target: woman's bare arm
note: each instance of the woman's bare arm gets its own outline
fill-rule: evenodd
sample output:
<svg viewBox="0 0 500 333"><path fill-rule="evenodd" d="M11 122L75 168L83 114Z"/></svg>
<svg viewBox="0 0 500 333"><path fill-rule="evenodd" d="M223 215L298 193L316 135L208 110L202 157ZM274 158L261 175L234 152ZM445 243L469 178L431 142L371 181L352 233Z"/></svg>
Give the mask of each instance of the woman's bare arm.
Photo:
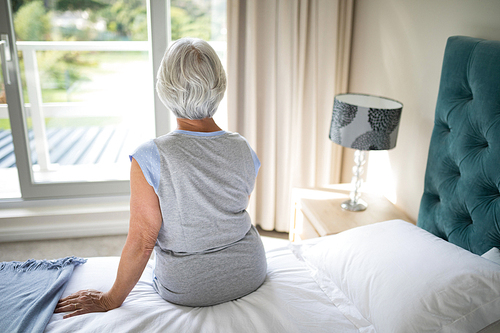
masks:
<svg viewBox="0 0 500 333"><path fill-rule="evenodd" d="M133 158L130 177L131 187L130 210L130 223L127 239L121 255L117 276L113 286L107 293L94 290L84 290L80 291L60 300L54 312L72 312L63 317L66 318L87 313L107 311L119 307L139 280L153 250L162 222L161 213L158 198L154 190L147 182L137 162Z"/></svg>

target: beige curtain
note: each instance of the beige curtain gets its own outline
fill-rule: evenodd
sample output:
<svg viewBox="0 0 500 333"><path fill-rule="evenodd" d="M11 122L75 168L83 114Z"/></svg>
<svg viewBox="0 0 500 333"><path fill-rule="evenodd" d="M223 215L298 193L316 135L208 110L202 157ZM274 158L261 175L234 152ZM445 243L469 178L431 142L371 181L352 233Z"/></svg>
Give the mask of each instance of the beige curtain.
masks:
<svg viewBox="0 0 500 333"><path fill-rule="evenodd" d="M341 149L328 139L334 95L347 91L353 0L228 0L228 98L229 130L238 132L245 136L258 155L262 165L249 209L254 222L265 230L288 231L291 211L291 188L296 187L315 187L340 181Z"/></svg>

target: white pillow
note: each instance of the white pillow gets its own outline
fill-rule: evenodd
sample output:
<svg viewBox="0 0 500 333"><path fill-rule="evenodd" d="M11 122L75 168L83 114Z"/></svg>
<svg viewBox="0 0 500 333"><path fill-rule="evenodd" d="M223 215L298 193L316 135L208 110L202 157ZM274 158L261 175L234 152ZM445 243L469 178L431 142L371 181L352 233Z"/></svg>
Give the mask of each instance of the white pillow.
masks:
<svg viewBox="0 0 500 333"><path fill-rule="evenodd" d="M317 240L315 244L291 244L292 251L309 266L314 279L337 307L362 331L395 332L475 332L500 319L500 266L445 241L405 221L394 220L356 228Z"/></svg>
<svg viewBox="0 0 500 333"><path fill-rule="evenodd" d="M496 263L500 265L500 249L494 247L488 251L481 256L482 257L486 259Z"/></svg>

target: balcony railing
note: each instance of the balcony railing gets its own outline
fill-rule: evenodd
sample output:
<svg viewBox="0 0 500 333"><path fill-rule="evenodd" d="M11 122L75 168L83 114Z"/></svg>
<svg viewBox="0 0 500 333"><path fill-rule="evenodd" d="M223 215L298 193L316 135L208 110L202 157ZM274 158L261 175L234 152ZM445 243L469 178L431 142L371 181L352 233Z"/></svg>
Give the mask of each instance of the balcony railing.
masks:
<svg viewBox="0 0 500 333"><path fill-rule="evenodd" d="M57 50L58 51L149 51L149 43L144 41L132 41L128 42L112 41L87 42L81 41L76 41L74 42L16 42L17 49L22 52L25 67L27 91L30 103L26 107L27 115L30 115L32 120L32 131L34 146L37 158L37 162L41 171L49 170L51 162L47 137L47 132L45 126L45 117L51 117L63 114L66 116L88 115L89 111L94 109L84 105L86 103L43 103L37 59L37 51ZM0 109L0 118L6 118L7 109L4 107Z"/></svg>
<svg viewBox="0 0 500 333"><path fill-rule="evenodd" d="M29 103L25 103L24 107L26 117L31 117L32 123L32 128L29 134L32 153L32 163L38 163L39 171L46 171L51 169L51 163L58 163L56 156L62 151L70 152L66 148L61 150L57 153L49 151L49 146L53 144L52 138L55 132L63 133L59 130L52 129L48 131L45 126L45 117L55 118L64 117L92 117L113 116L117 114L103 114L102 108L97 108L84 102L43 103L37 59L37 51L150 51L150 44L146 41L93 41L29 42L16 42L18 51L22 52L25 68L26 86L29 99ZM225 63L226 42L209 42ZM8 118L7 104L0 104L0 119ZM109 126L104 132L110 133L123 134L124 130L119 126L115 126L112 131ZM93 146L101 146L101 150L105 150L107 141L97 140ZM72 143L82 145L82 140L87 141L92 139L89 134L81 136L78 142ZM118 109L115 101L111 101L108 110ZM82 133L95 132L96 128L81 129ZM69 141L63 139L62 143L67 142L63 147L67 148ZM77 161L73 158L63 158L67 161ZM99 128L99 132L105 128L104 126ZM9 163L5 163L1 166L5 167Z"/></svg>

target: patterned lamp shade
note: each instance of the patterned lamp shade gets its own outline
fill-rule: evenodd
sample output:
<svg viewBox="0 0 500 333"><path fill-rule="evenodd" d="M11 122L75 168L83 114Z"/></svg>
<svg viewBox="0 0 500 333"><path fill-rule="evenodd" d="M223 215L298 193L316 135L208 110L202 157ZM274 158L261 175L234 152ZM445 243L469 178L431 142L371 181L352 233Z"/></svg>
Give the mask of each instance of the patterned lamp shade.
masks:
<svg viewBox="0 0 500 333"><path fill-rule="evenodd" d="M364 151L373 150L386 150L395 148L402 109L402 103L382 97L360 94L343 94L335 96L329 139L342 146Z"/></svg>

